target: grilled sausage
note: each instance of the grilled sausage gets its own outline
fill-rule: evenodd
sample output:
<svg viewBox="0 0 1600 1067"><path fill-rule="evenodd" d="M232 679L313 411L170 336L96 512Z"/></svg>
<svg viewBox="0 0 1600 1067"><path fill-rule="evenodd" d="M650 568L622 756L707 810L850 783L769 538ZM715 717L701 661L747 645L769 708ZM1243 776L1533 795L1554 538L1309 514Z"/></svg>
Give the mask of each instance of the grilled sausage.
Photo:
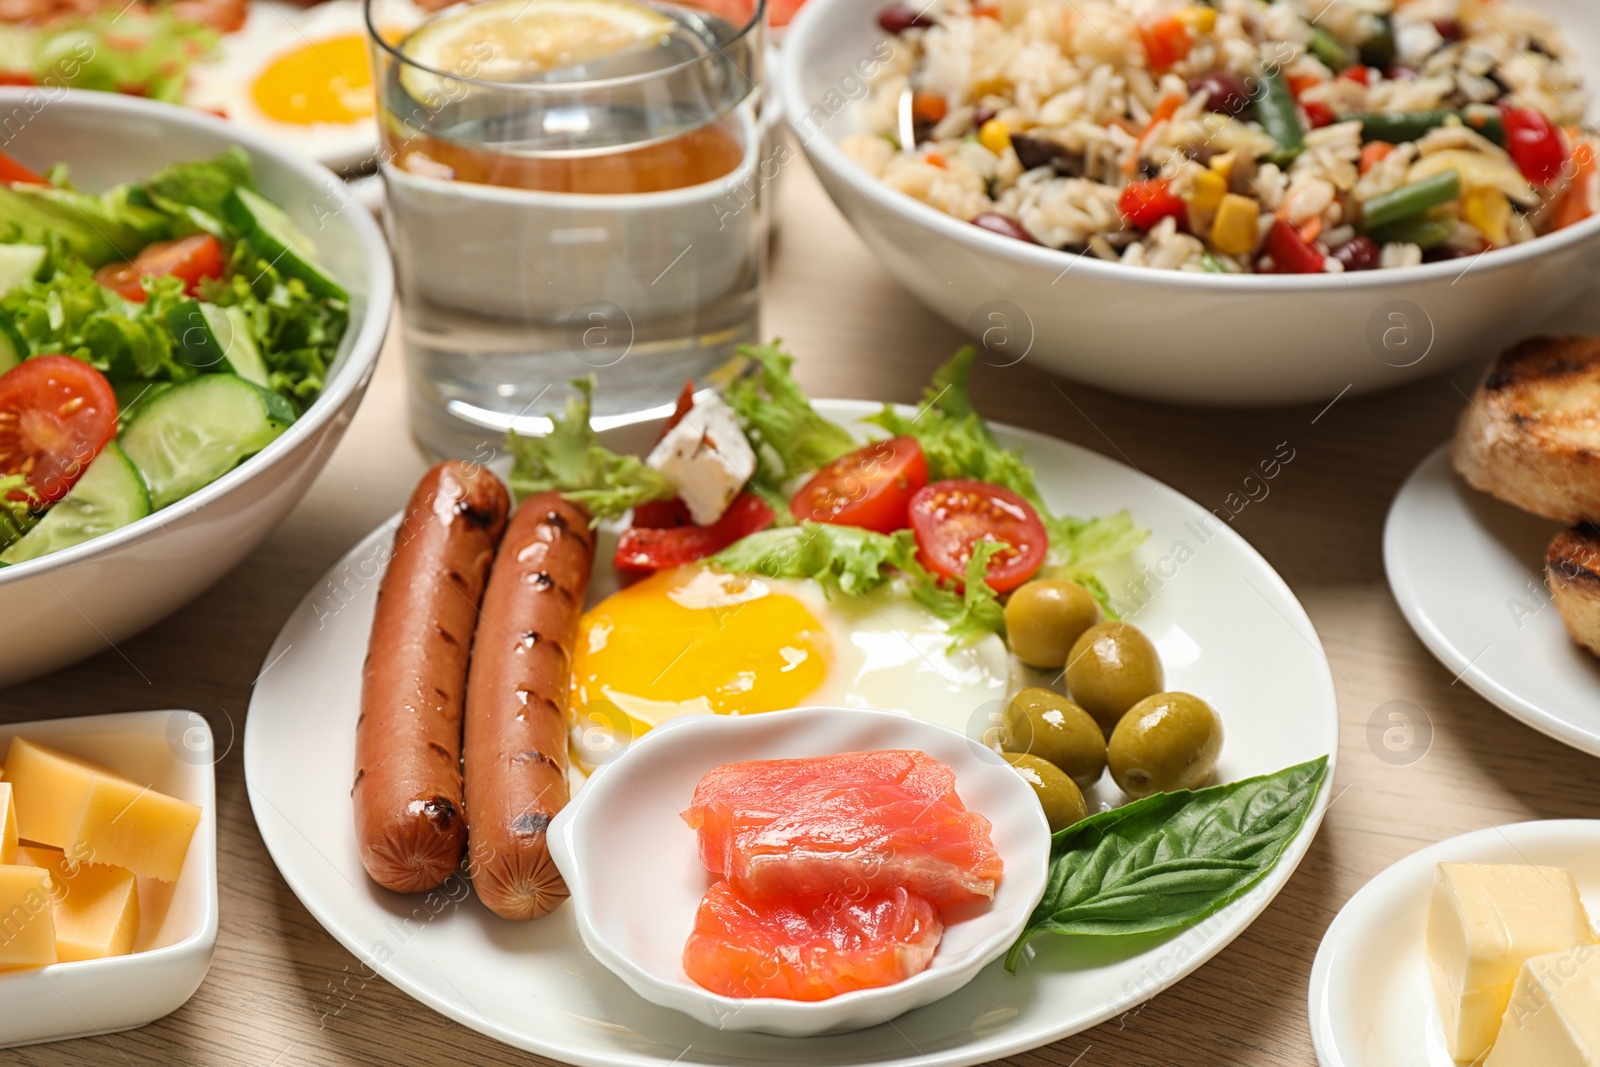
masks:
<svg viewBox="0 0 1600 1067"><path fill-rule="evenodd" d="M510 499L502 482L482 467L444 462L425 474L410 499L381 583L366 660L356 742L356 773L352 794L360 855L367 872L379 885L403 893L423 892L439 886L459 865L467 840L460 767L462 716L471 641L495 549L506 527Z"/></svg>
<svg viewBox="0 0 1600 1067"><path fill-rule="evenodd" d="M586 510L554 493L540 493L526 499L515 511L491 572L470 667L465 718L465 793L469 835L469 869L477 896L500 917L528 920L549 913L568 893L547 849L546 828L568 798L568 710L572 654L595 551Z"/></svg>

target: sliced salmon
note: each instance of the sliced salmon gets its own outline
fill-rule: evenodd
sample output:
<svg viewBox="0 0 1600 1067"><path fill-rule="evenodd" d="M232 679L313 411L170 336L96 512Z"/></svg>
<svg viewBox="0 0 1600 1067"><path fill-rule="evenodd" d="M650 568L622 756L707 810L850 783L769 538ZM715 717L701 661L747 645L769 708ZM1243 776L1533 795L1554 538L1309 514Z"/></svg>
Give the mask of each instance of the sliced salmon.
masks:
<svg viewBox="0 0 1600 1067"><path fill-rule="evenodd" d="M814 1002L856 990L895 984L924 970L936 951L944 926L935 907L927 900L899 887L855 901L842 896L755 900L743 895L724 880L711 887L697 910L694 929L685 947L683 962L688 976L708 991L736 998L772 997Z"/></svg>
<svg viewBox="0 0 1600 1067"><path fill-rule="evenodd" d="M683 818L698 834L703 865L750 897L809 896L841 891L858 895L901 886L941 907L992 898L1004 866L991 841L989 820L966 809L955 790L955 775L949 766L920 751L889 750L793 760L751 761L720 766L703 777Z"/></svg>

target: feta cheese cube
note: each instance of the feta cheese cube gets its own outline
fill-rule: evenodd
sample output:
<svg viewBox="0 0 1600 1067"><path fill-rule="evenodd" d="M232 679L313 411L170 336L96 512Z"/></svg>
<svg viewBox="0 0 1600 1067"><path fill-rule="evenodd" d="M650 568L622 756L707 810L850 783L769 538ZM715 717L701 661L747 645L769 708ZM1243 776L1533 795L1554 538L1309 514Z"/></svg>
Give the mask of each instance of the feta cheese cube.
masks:
<svg viewBox="0 0 1600 1067"><path fill-rule="evenodd" d="M646 458L647 465L659 471L676 487L696 525L707 526L718 520L755 471L756 457L732 410L715 392L700 396L685 417L660 441Z"/></svg>
<svg viewBox="0 0 1600 1067"><path fill-rule="evenodd" d="M1449 1053L1458 1061L1477 1061L1493 1044L1519 972L1528 958L1595 943L1596 938L1570 872L1560 868L1525 865L1442 863L1437 868L1425 934L1434 990Z"/></svg>
<svg viewBox="0 0 1600 1067"><path fill-rule="evenodd" d="M1485 1067L1600 1067L1600 946L1581 945L1563 952L1534 957L1524 963Z"/></svg>

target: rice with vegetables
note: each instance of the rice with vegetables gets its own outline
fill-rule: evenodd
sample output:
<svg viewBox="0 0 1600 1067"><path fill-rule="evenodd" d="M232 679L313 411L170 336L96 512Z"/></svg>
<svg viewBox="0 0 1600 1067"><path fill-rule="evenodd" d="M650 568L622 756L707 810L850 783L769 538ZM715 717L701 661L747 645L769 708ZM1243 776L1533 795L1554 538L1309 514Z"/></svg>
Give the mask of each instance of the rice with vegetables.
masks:
<svg viewBox="0 0 1600 1067"><path fill-rule="evenodd" d="M891 186L949 214L1007 236L1126 264L1188 271L1313 273L1400 267L1521 243L1593 215L1600 183L1578 62L1552 20L1515 4L1481 0L936 0L925 12L897 6L882 11L878 23L898 40L843 147L864 167ZM910 125L916 144L902 146L900 130Z"/></svg>

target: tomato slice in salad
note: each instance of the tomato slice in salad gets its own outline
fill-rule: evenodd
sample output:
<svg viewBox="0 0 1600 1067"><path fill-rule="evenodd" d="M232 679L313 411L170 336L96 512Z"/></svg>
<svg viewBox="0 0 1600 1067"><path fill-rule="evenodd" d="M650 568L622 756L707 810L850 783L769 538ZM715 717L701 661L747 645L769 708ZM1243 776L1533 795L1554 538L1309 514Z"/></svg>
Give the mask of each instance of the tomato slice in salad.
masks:
<svg viewBox="0 0 1600 1067"><path fill-rule="evenodd" d="M999 594L1014 589L1034 574L1044 562L1048 548L1047 530L1034 508L1018 494L999 486L971 480L948 480L927 485L912 497L909 507L910 524L918 546L918 562L942 578L963 583L974 544L980 540L1000 541L1009 546L990 558L985 581Z"/></svg>
<svg viewBox="0 0 1600 1067"><path fill-rule="evenodd" d="M170 241L154 243L146 247L132 261L102 266L95 274L95 281L131 301L143 303L147 298L141 281L147 277L176 276L184 281L187 295L195 296L201 279L222 277L225 265L223 249L217 238L209 234L196 234Z"/></svg>
<svg viewBox="0 0 1600 1067"><path fill-rule="evenodd" d="M0 181L11 183L18 183L44 185L49 185L48 181L40 175L3 152L0 152Z"/></svg>
<svg viewBox="0 0 1600 1067"><path fill-rule="evenodd" d="M907 526L910 498L928 482L928 463L917 439L909 436L898 436L873 442L830 463L816 472L791 499L790 510L796 519L861 527L886 534Z"/></svg>
<svg viewBox="0 0 1600 1067"><path fill-rule="evenodd" d="M677 566L706 558L739 540L770 525L775 517L771 508L757 495L747 491L737 497L717 522L709 526L686 526L663 528L631 527L620 534L614 557L614 565L621 576L632 576Z"/></svg>
<svg viewBox="0 0 1600 1067"><path fill-rule="evenodd" d="M30 358L0 376L0 474L21 474L44 503L53 503L63 498L115 433L118 406L112 386L96 368L66 355L43 355Z"/></svg>

